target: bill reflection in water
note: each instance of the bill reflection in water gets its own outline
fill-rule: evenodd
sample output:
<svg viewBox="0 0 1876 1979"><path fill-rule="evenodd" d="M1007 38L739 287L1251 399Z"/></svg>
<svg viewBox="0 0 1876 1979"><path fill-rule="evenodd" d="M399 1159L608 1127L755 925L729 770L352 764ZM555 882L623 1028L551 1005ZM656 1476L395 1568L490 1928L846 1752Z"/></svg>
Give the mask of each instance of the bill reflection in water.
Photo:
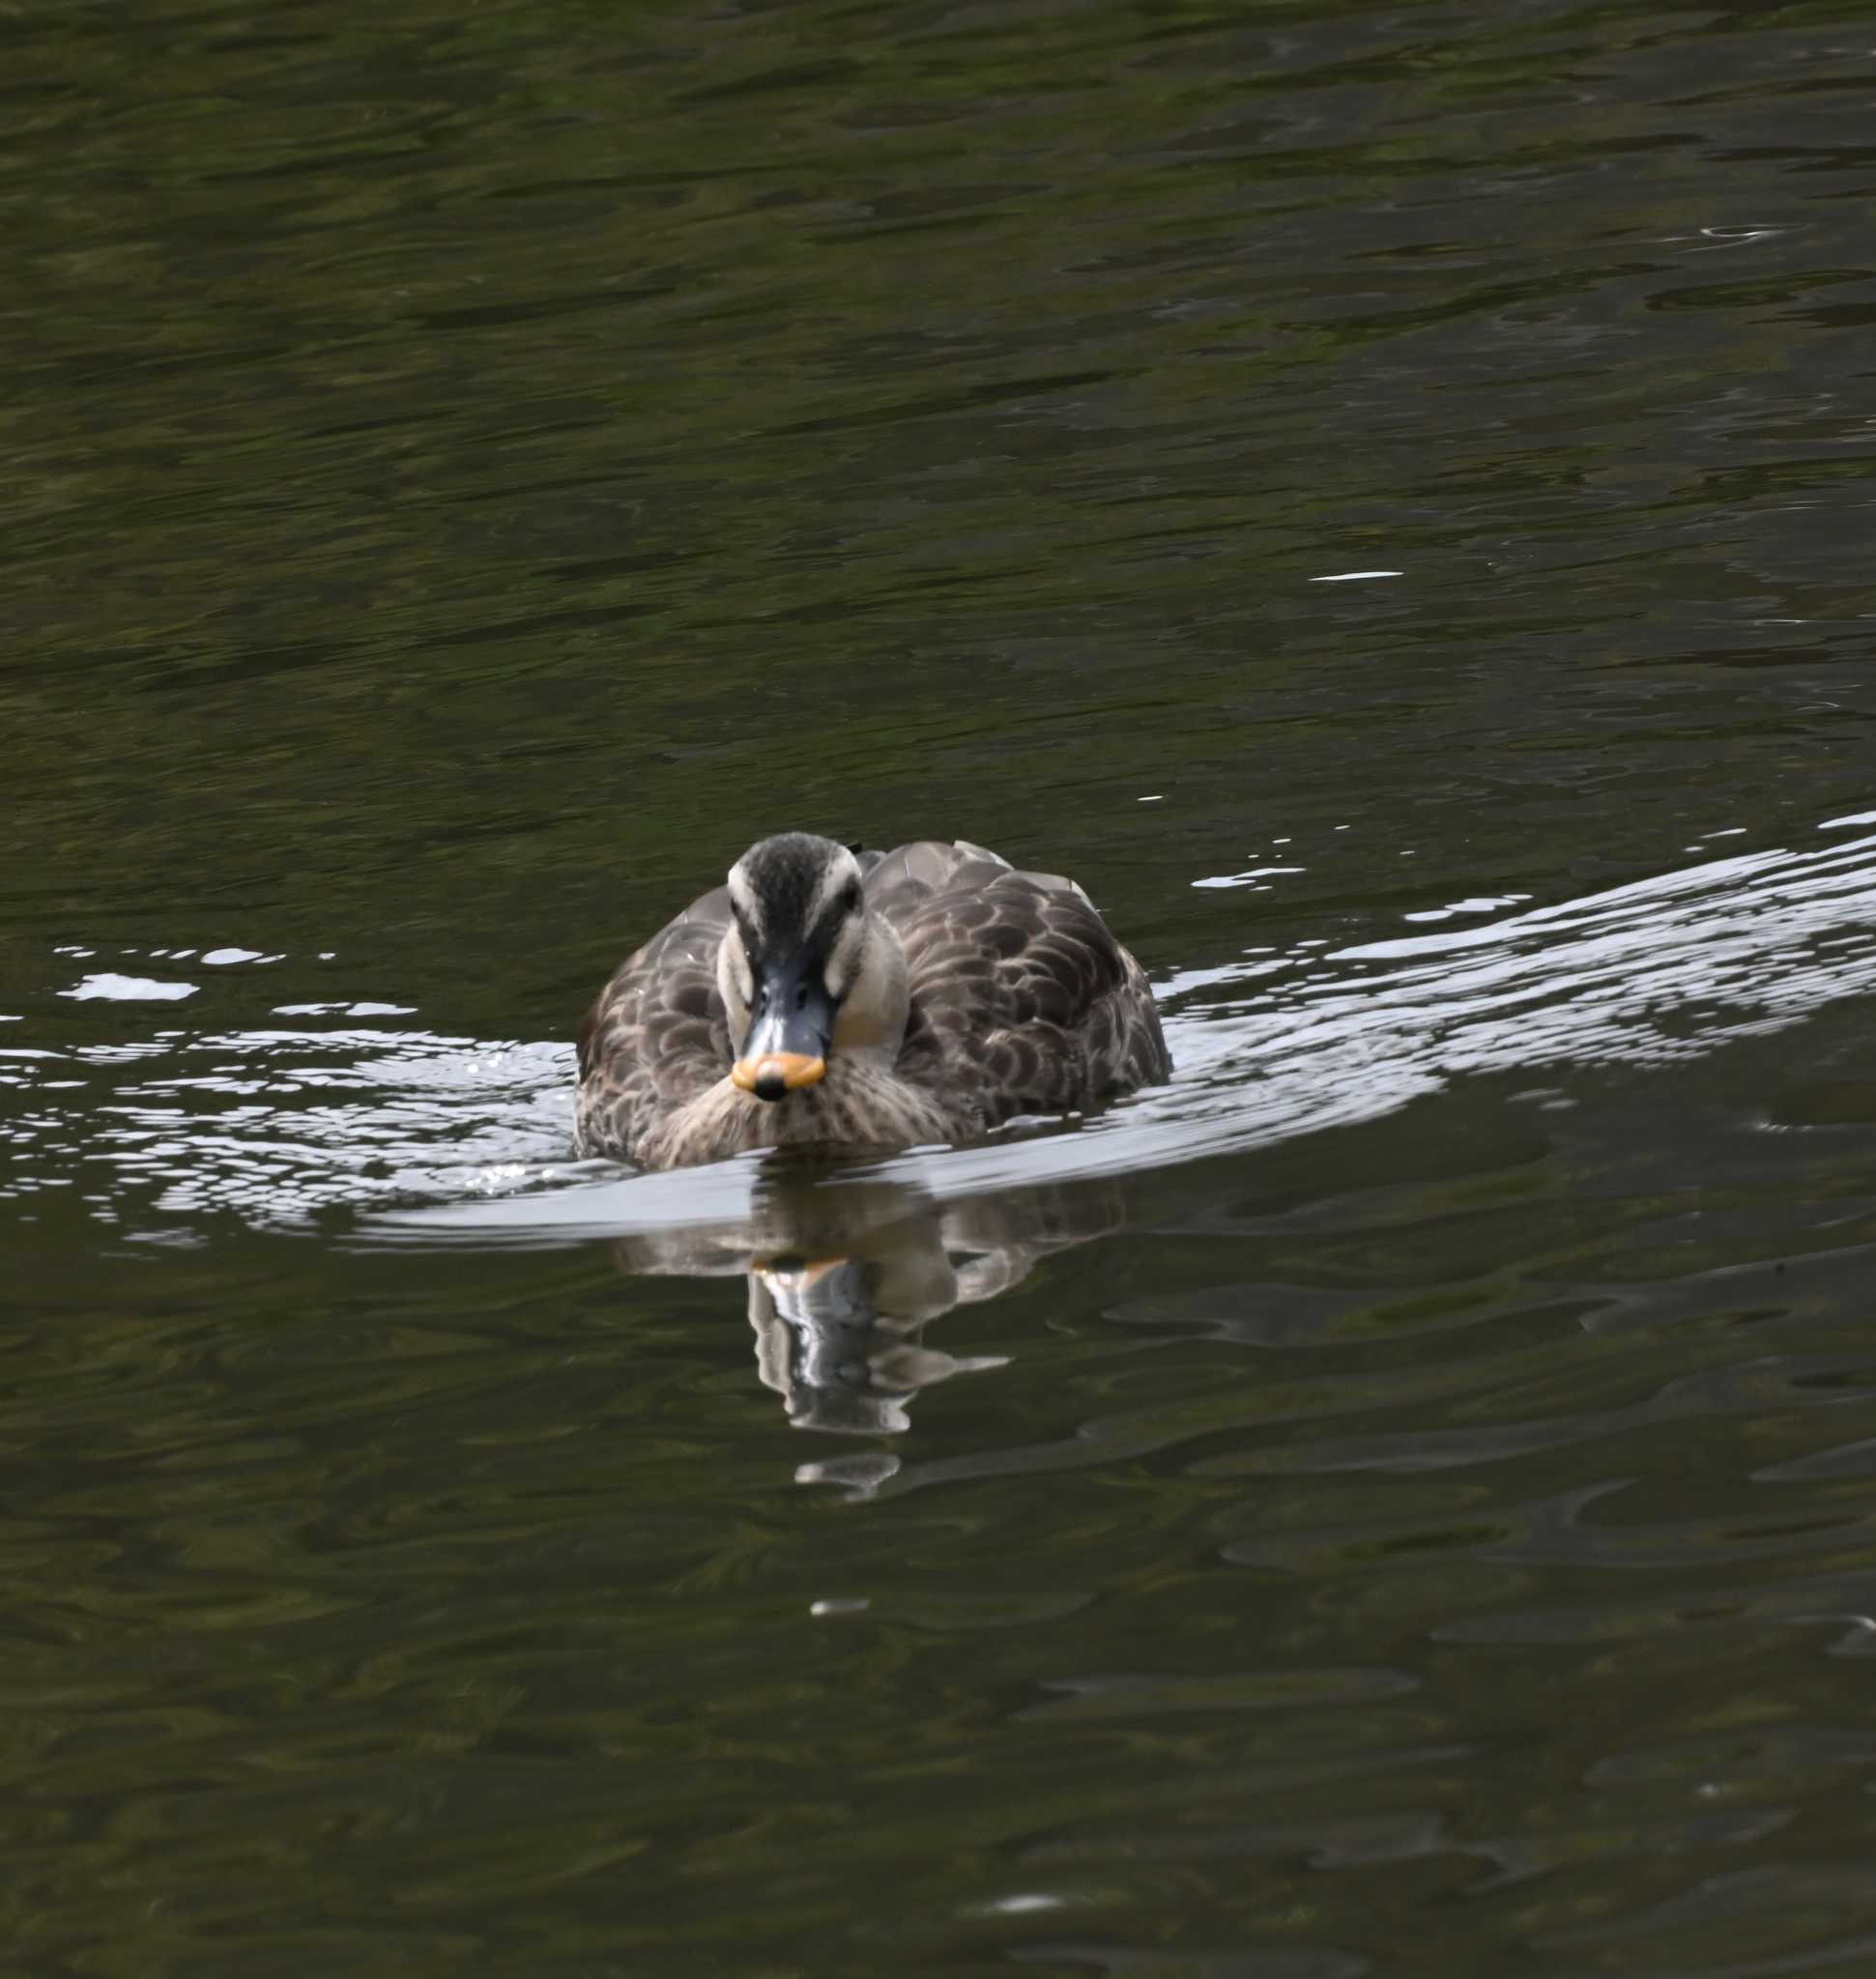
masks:
<svg viewBox="0 0 1876 1979"><path fill-rule="evenodd" d="M830 1188L826 1163L806 1163L766 1181L746 1219L626 1237L614 1244L620 1266L634 1275L745 1276L758 1371L797 1428L853 1436L891 1436L909 1428L909 1406L922 1391L954 1375L1001 1367L1004 1356L956 1357L925 1341L928 1325L957 1307L990 1301L1023 1282L1038 1259L1118 1230L1125 1219L1121 1189L1111 1180L1025 1189L941 1203L914 1185L876 1178ZM888 1451L803 1464L798 1478L873 1490L896 1473L901 1460Z"/></svg>

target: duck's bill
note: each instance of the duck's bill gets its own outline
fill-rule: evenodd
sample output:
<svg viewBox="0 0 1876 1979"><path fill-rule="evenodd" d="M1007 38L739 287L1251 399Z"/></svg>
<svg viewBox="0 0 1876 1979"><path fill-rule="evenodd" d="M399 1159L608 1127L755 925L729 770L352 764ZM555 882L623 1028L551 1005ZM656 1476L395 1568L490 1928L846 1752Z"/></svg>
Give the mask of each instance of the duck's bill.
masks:
<svg viewBox="0 0 1876 1979"><path fill-rule="evenodd" d="M735 1085L766 1101L779 1101L789 1093L820 1081L826 1073L825 1056L834 1015L823 988L802 963L767 967L762 978L764 1013L750 1024L732 1075Z"/></svg>
<svg viewBox="0 0 1876 1979"><path fill-rule="evenodd" d="M736 1063L732 1073L733 1082L739 1088L766 1100L778 1100L787 1093L820 1081L826 1073L825 1059L822 1055L791 1051L769 1051L757 1056L746 1056Z"/></svg>

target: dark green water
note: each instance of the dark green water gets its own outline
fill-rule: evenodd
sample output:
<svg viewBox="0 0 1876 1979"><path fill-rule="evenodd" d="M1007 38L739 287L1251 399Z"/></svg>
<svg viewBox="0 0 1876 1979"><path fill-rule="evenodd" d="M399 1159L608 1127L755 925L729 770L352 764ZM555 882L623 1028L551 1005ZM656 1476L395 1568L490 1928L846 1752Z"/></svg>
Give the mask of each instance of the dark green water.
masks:
<svg viewBox="0 0 1876 1979"><path fill-rule="evenodd" d="M1157 1979L1713 1979L1876 1970L1876 42L1862 6L1160 6L240 7L14 7L0 21L0 580L7 855L0 863L0 1907L9 1969L52 1975L1090 1973ZM1178 1079L1081 1129L816 1177L751 1165L649 1179L569 1160L570 1034L611 965L762 831L798 825L871 842L960 834L1084 881L1162 986Z"/></svg>

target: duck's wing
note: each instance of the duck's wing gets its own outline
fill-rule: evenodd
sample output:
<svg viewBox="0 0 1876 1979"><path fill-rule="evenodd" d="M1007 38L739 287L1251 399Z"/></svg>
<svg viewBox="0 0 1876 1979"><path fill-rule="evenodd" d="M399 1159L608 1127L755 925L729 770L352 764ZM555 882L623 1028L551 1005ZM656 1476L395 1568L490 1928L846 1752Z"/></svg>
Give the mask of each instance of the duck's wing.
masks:
<svg viewBox="0 0 1876 1979"><path fill-rule="evenodd" d="M588 1014L578 1037L580 1141L588 1152L628 1153L651 1126L685 1104L728 1074L733 1055L727 1018L715 981L716 953L732 916L727 887L704 895L620 966Z"/></svg>
<svg viewBox="0 0 1876 1979"><path fill-rule="evenodd" d="M1117 942L1080 886L1059 875L1021 871L978 846L918 842L887 853L866 876L869 903L893 925L906 950L912 1013L898 1068L903 1076L945 1098L967 1097L988 1128L1018 1113L1078 1111L1168 1076L1171 1067L1151 990L1136 960Z"/></svg>

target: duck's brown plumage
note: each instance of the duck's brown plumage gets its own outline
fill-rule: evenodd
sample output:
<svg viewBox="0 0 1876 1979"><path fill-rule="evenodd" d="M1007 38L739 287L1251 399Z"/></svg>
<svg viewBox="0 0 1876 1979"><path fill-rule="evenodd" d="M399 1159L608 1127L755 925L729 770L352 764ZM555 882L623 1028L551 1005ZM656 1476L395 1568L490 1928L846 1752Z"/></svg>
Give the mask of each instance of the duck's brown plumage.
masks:
<svg viewBox="0 0 1876 1979"><path fill-rule="evenodd" d="M861 854L866 911L890 927L905 950L909 1009L903 1041L891 1060L829 1053L825 1079L772 1103L736 1089L727 1078L738 1047L717 983L717 953L734 921L729 888L707 892L621 965L590 1011L579 1037L578 1142L582 1153L622 1156L648 1167L665 1167L722 1158L750 1148L800 1143L901 1145L974 1138L1019 1114L1082 1111L1169 1075L1170 1063L1149 984L1078 886L1055 875L1023 872L979 846L916 841L885 854Z"/></svg>

